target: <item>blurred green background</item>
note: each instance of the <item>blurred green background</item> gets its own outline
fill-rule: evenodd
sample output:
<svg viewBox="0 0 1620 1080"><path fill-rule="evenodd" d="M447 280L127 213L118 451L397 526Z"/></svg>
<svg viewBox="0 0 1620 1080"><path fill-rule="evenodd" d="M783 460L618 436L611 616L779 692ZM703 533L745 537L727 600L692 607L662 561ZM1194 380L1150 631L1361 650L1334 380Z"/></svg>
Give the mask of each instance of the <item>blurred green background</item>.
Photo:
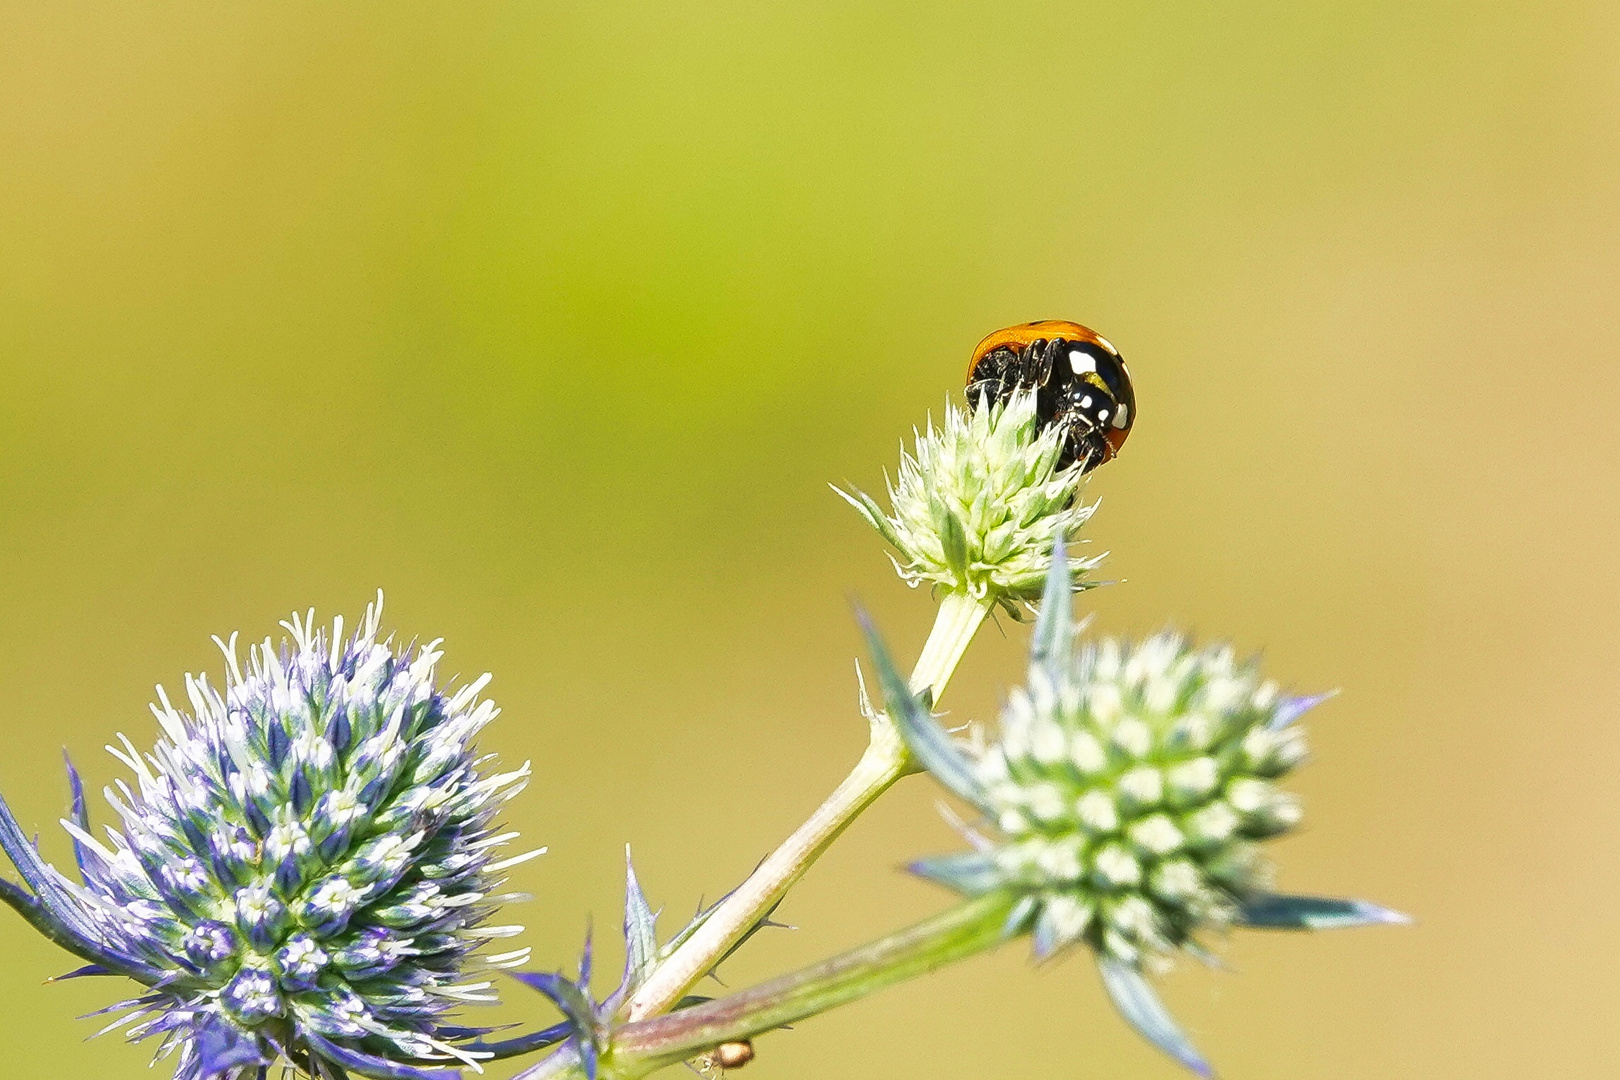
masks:
<svg viewBox="0 0 1620 1080"><path fill-rule="evenodd" d="M1612 1076L1620 942L1620 737L1616 720L1620 223L1620 6L1599 3L1121 4L1028 3L6 3L0 13L0 785L60 859L64 744L99 787L121 771L99 748L119 729L150 743L152 684L220 666L210 633L264 637L294 607L356 616L379 585L400 633L448 638L447 671L492 672L503 717L485 744L539 773L512 818L551 854L519 872L538 967L571 963L588 917L616 924L625 841L668 928L741 877L830 790L860 750L849 595L862 597L903 653L916 650L931 615L826 481L879 485L901 436L956 390L971 346L990 329L1038 317L1078 318L1110 336L1132 364L1142 415L1126 453L1092 482L1104 505L1089 530L1121 584L1084 597L1101 630L1147 632L1168 620L1266 652L1269 671L1300 689L1345 688L1311 720L1317 761L1299 777L1308 827L1277 847L1285 887L1378 899L1421 916L1414 929L1231 940L1232 974L1181 969L1162 986L1189 1031L1229 1078ZM753 1078L1176 1077L1111 1013L1086 962L1032 969L1015 947L765 1039ZM953 846L928 779L911 779L860 822L789 900L788 921L726 968L734 986L864 940L949 902L896 870L903 859ZM9 1078L142 1076L147 1055L72 1018L110 1001L112 984L39 985L68 961L12 918L0 919L0 1042ZM986 633L952 689L953 718L988 718L1019 669L1025 628ZM518 996L508 1016L549 1018L538 997Z"/></svg>

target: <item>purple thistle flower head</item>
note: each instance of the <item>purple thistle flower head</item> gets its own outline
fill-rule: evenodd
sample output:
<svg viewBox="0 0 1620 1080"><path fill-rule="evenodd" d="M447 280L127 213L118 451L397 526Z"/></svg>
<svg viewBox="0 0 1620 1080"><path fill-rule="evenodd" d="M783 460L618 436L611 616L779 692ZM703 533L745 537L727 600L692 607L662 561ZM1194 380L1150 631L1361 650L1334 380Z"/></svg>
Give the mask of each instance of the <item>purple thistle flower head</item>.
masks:
<svg viewBox="0 0 1620 1080"><path fill-rule="evenodd" d="M175 1059L177 1080L256 1080L280 1063L322 1080L354 1075L405 1080L445 1076L444 1066L493 1056L476 1040L485 1032L451 1024L449 1015L461 1004L494 1000L483 972L524 962L528 950L488 956L483 946L521 932L517 926L491 926L502 871L540 852L497 859L513 835L497 832L494 815L526 783L530 766L499 773L473 751L474 738L498 713L481 695L489 675L452 690L436 686L437 643L401 648L378 638L382 596L347 638L340 617L328 633L314 626L313 612L284 623L292 639L252 647L243 667L233 638L220 644L228 662L224 690L188 675L189 712L175 707L161 688L154 711L164 735L145 756L125 737L112 752L136 774L107 792L122 824L92 837L79 778L69 765L74 801L70 832L80 873L76 882L45 863L0 799L0 842L28 887L0 880L0 896L48 937L90 962L73 975L123 975L141 982L149 992L113 1007L130 1039L157 1039L158 1056Z"/></svg>

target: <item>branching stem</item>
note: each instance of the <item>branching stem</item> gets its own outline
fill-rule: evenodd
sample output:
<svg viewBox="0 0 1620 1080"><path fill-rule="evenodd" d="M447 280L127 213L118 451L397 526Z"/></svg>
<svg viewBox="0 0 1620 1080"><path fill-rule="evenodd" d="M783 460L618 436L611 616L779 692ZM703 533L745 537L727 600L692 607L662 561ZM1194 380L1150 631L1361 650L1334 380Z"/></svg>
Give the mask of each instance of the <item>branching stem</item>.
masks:
<svg viewBox="0 0 1620 1080"><path fill-rule="evenodd" d="M827 960L720 999L620 1027L613 1032L610 1048L599 1066L599 1075L618 1080L635 1080L668 1065L699 1056L724 1042L754 1037L864 997L889 986L994 947L1021 930L1014 912L1020 902L1013 893L997 892L968 901L913 926ZM584 1080L586 1075L577 1045L569 1043L513 1080Z"/></svg>
<svg viewBox="0 0 1620 1080"><path fill-rule="evenodd" d="M1017 901L1012 894L1000 892L977 898L878 941L732 995L624 1027L613 1036L614 1058L620 1075L633 1076L695 1056L723 1042L757 1036L855 1000L896 983L926 973L999 944L1008 937L1008 919Z"/></svg>
<svg viewBox="0 0 1620 1080"><path fill-rule="evenodd" d="M870 744L855 767L829 797L741 886L727 897L673 954L660 965L625 1005L624 1018L632 1022L665 1013L719 962L726 952L766 915L843 831L900 777L916 770L892 722L880 715L872 722ZM961 593L948 593L943 597L933 627L909 682L914 692L929 691L932 701L938 702L972 638L990 611L990 602Z"/></svg>

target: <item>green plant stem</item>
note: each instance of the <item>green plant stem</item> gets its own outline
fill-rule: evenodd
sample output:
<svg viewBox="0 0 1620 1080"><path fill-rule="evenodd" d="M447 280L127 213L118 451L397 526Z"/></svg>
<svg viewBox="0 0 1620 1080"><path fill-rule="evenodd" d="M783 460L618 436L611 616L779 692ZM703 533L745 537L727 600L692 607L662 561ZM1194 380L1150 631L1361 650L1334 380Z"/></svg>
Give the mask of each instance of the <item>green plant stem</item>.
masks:
<svg viewBox="0 0 1620 1080"><path fill-rule="evenodd" d="M1008 917L1017 901L1012 895L999 892L976 898L888 937L741 992L622 1028L613 1036L613 1059L632 1076L646 1071L634 1067L643 1061L655 1068L690 1058L723 1042L753 1037L859 999L876 991L992 947L1006 939Z"/></svg>
<svg viewBox="0 0 1620 1080"><path fill-rule="evenodd" d="M703 1054L723 1042L751 1038L861 998L889 986L993 947L1009 937L1009 917L1018 901L1012 894L998 892L974 899L892 935L801 970L720 999L621 1027L613 1033L601 1073L616 1080L633 1080L664 1067ZM575 1050L566 1047L513 1080L565 1080L584 1076Z"/></svg>
<svg viewBox="0 0 1620 1080"><path fill-rule="evenodd" d="M937 703L971 641L994 605L992 601L962 593L950 592L942 597L935 622L910 678L910 686L914 693L930 692L932 702Z"/></svg>
<svg viewBox="0 0 1620 1080"><path fill-rule="evenodd" d="M895 727L885 715L873 719L869 745L856 766L825 802L733 892L726 897L683 944L661 963L625 1005L623 1016L636 1022L667 1011L704 977L776 904L844 830L900 777L916 770ZM943 596L933 627L909 682L914 693L929 692L934 703L940 699L969 643L991 609L991 603L959 592Z"/></svg>

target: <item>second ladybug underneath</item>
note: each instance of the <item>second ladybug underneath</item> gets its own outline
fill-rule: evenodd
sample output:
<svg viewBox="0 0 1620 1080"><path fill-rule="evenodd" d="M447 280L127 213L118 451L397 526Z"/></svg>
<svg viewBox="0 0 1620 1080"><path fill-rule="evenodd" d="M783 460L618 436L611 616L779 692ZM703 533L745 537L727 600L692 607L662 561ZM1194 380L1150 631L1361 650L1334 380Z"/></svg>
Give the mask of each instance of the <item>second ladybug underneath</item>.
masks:
<svg viewBox="0 0 1620 1080"><path fill-rule="evenodd" d="M1064 431L1063 451L1058 463L1060 469L1078 462L1086 472L1116 456L1134 424L1136 404L1129 373L1115 346L1093 330L1071 321L1045 320L1004 328L984 338L974 351L967 375L967 396L971 407L977 408L982 399L1000 403L1019 390L1034 391L1037 420L1042 429L1060 424Z"/></svg>

